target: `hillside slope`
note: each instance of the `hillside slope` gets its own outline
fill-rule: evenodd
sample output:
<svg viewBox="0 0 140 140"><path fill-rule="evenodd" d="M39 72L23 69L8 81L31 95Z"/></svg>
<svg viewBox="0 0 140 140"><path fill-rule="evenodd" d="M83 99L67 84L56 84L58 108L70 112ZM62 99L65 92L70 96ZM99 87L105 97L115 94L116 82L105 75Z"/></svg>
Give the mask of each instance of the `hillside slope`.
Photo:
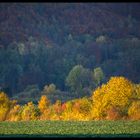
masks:
<svg viewBox="0 0 140 140"><path fill-rule="evenodd" d="M134 34L138 37L140 34L138 29L140 21L138 20L139 14L138 15L139 4L123 4L115 3L117 4L112 3L106 4L108 3L88 3L84 4L80 3L41 3L32 3L28 4L18 3L8 3L2 4L1 2L0 7L0 45L7 45L14 40L21 41L27 40L29 36L38 37L45 39L48 38L53 40L52 34L56 32L52 24L56 29L58 25L59 30L57 30L62 37L70 33L74 35L83 34L87 33L92 35L107 34L111 36L118 37L120 38L125 36L125 37L129 35ZM130 25L128 16L131 14L133 19L132 23L133 28L128 26Z"/></svg>
<svg viewBox="0 0 140 140"><path fill-rule="evenodd" d="M94 79L93 82L93 87L87 87L87 84L83 85L83 93L76 93L76 91L71 91L66 83L66 79L71 70L77 65L81 65L93 74L95 68L99 67L103 70L105 77L101 84L106 81L112 76L123 76L134 82L139 83L140 81L140 75L139 71L140 67L140 27L139 29L140 21L140 3L1 3L0 6L0 90L4 90L10 97L18 94L22 97L26 97L29 99L33 97L37 97L41 95L41 90L47 85L54 84L56 87L54 94L50 94L50 98L54 100L59 98L68 99L88 95L96 88Z"/></svg>

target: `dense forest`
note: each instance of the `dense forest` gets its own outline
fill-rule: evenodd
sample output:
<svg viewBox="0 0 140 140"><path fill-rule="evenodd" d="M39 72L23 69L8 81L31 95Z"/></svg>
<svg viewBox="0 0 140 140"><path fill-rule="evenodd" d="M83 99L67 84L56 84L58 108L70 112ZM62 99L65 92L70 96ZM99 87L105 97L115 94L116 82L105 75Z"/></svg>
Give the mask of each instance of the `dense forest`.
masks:
<svg viewBox="0 0 140 140"><path fill-rule="evenodd" d="M47 95L52 104L59 100L65 102L73 99L85 97L85 96L90 97L96 88L109 80L113 76L123 76L137 84L140 82L140 26L140 11L139 13L140 3L28 3L1 3L0 6L0 80L0 90L6 92L10 99L17 99L22 104L32 101L36 104L42 95Z"/></svg>

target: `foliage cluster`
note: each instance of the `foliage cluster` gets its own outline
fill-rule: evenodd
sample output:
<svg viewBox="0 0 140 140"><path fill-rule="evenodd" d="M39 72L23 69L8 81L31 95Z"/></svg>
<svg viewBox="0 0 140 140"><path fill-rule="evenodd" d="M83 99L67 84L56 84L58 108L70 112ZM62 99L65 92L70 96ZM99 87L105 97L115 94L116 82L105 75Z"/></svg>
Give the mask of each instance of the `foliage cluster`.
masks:
<svg viewBox="0 0 140 140"><path fill-rule="evenodd" d="M140 86L139 84L135 84L123 77L121 76L119 77L111 77L109 81L105 84L102 85L93 91L93 93L91 97L86 97L70 100L66 102L62 103L59 99L53 105L50 101L46 95L42 95L40 99L37 104L35 104L31 101L24 105L20 105L14 100L10 100L8 96L3 92L0 93L0 121L4 121L6 120L13 121L17 121L24 120L22 121L37 120L75 120L79 121L100 120L109 120L126 119L139 120L140 118ZM52 85L50 89L54 89L54 86Z"/></svg>

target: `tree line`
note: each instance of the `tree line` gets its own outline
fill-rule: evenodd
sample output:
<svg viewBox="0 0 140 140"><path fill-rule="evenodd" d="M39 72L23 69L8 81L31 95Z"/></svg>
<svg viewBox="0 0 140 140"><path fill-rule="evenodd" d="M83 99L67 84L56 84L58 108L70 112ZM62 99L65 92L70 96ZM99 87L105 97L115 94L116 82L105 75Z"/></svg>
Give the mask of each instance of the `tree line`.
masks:
<svg viewBox="0 0 140 140"><path fill-rule="evenodd" d="M131 82L131 81L124 77L120 76L116 77L111 77L109 81L107 83L103 84L95 89L90 97L84 97L71 100L67 101L63 103L59 100L52 104L48 98L45 94L41 96L37 104L35 104L31 101L23 105L18 104L16 100L10 100L6 93L2 92L0 94L0 121L18 121L41 120L74 120L78 121L99 120L139 120L140 118L140 84L136 84Z"/></svg>

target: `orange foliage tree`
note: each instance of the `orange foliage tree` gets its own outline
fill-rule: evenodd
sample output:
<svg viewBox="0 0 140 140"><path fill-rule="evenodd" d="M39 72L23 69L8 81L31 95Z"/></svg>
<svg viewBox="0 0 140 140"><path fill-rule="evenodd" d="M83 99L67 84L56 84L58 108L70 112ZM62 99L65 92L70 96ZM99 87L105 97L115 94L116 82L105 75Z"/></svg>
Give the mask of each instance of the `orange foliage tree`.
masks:
<svg viewBox="0 0 140 140"><path fill-rule="evenodd" d="M62 118L62 120L72 120L73 113L72 115L72 113L73 101L67 101L67 103L66 101L64 105L63 103L62 109L63 107L63 111L61 116Z"/></svg>
<svg viewBox="0 0 140 140"><path fill-rule="evenodd" d="M50 109L51 111L50 112L50 116L51 120L61 120L62 119L61 115L63 111L62 106L62 104L60 100L58 100L55 102L56 103L52 105Z"/></svg>

